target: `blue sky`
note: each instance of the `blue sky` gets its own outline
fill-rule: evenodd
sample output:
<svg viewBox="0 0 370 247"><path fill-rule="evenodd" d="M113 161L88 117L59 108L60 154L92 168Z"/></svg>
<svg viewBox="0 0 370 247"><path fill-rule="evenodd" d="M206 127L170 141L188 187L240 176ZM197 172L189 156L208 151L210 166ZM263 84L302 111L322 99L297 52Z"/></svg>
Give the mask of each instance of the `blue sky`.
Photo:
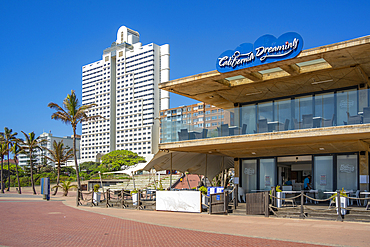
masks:
<svg viewBox="0 0 370 247"><path fill-rule="evenodd" d="M369 35L370 18L368 12L370 8L370 1L236 1L60 1L0 1L0 77L1 105L0 132L6 126L19 133L35 131L36 135L50 131L56 136L72 135L71 127L50 119L52 112L46 105L50 102L60 103L73 88L81 100L81 66L99 60L103 52L115 39L118 28L124 25L139 32L143 43L170 44L170 80L208 71L215 70L216 57L226 50L235 49L240 43L252 43L259 37L265 34L271 34L277 37L286 32L295 31L303 37L305 49ZM196 102L183 97L171 94L171 107L188 104Z"/></svg>

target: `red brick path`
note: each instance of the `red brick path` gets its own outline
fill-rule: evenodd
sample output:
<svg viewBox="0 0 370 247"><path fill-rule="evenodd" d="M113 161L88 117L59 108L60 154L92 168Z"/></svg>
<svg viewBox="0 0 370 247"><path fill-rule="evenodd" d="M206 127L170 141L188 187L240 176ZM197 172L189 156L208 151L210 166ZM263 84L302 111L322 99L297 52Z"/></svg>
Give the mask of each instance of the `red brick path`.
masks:
<svg viewBox="0 0 370 247"><path fill-rule="evenodd" d="M132 221L79 210L69 207L58 201L19 201L15 198L10 198L5 200L0 201L0 218L1 222L0 237L0 245L11 246L285 246L309 246L309 244L273 240L211 233L160 226Z"/></svg>

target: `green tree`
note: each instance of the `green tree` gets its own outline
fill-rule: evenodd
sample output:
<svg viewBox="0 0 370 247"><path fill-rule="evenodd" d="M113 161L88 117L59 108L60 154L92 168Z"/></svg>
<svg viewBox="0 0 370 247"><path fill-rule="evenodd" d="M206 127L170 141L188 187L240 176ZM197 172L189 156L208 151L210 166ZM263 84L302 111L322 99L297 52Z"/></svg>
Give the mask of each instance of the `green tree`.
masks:
<svg viewBox="0 0 370 247"><path fill-rule="evenodd" d="M102 163L100 167L106 170L111 171L117 171L123 169L123 170L129 168L127 167L133 166L139 163L143 163L146 162L144 157L140 156L136 153L126 150L116 150L104 155L102 158Z"/></svg>
<svg viewBox="0 0 370 247"><path fill-rule="evenodd" d="M100 163L99 162L87 161L89 162L84 162L80 164L80 167L81 171L85 171L88 174L92 173L96 173L98 172L98 168L100 165Z"/></svg>
<svg viewBox="0 0 370 247"><path fill-rule="evenodd" d="M0 142L0 150L1 166L1 193L4 193L4 189L3 172L3 161L5 156L8 152L8 150L6 144L4 142Z"/></svg>
<svg viewBox="0 0 370 247"><path fill-rule="evenodd" d="M58 188L58 187L62 188L62 189L64 193L64 194L62 195L67 196L70 189L73 188L77 188L77 186L75 185L71 185L71 182L69 181L63 181L61 184L53 186L53 188Z"/></svg>
<svg viewBox="0 0 370 247"><path fill-rule="evenodd" d="M57 166L57 186L53 195L57 194L60 176L61 169L61 165L64 165L68 162L66 161L72 157L73 157L73 149L69 148L68 146L64 146L64 145L63 141L57 142L54 139L53 145L53 149L45 149L50 153L50 157L46 156L44 157L48 160L54 162Z"/></svg>
<svg viewBox="0 0 370 247"><path fill-rule="evenodd" d="M30 172L31 176L31 181L34 195L36 192L34 185L33 172L33 153L38 149L42 150L42 144L46 142L46 140L41 138L39 137L41 136L36 137L34 132L29 133L28 135L24 132L22 131L25 137L25 139L26 140L22 141L22 147L25 151L29 157Z"/></svg>
<svg viewBox="0 0 370 247"><path fill-rule="evenodd" d="M6 145L8 150L10 150L13 145L18 139L16 138L17 132L11 133L13 132L12 129L10 129L6 127L4 127L4 132L0 132L0 140L2 140ZM8 169L8 186L7 191L10 191L10 169ZM10 167L9 163L10 161L9 154L10 152L7 153L8 161L8 167Z"/></svg>
<svg viewBox="0 0 370 247"><path fill-rule="evenodd" d="M76 175L77 179L78 189L81 189L79 172L76 153L76 132L77 124L83 121L96 120L94 119L103 118L99 115L88 115L88 110L97 104L80 105L74 90L70 92L72 93L67 95L63 102L63 108L57 104L52 102L47 105L51 108L57 111L52 114L51 118L56 120L60 120L66 124L71 124L73 131L73 151L75 163Z"/></svg>
<svg viewBox="0 0 370 247"><path fill-rule="evenodd" d="M23 153L24 153L23 149L21 148L17 142L16 142L11 149L12 154L13 152L14 158L13 158L15 162L16 171L18 186L18 193L21 194L21 188L19 176L18 165L18 154Z"/></svg>

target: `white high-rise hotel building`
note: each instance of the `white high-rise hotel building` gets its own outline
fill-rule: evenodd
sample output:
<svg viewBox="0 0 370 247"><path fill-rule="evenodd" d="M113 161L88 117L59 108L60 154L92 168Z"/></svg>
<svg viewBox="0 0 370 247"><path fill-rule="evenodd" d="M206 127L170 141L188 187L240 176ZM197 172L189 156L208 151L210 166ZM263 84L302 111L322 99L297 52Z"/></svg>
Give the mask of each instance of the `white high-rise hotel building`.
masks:
<svg viewBox="0 0 370 247"><path fill-rule="evenodd" d="M114 150L129 150L137 153L150 161L157 148L159 140L159 110L169 109L169 93L158 89L158 84L169 80L169 44L159 46L153 43L142 45L139 41L139 33L122 25L117 32L117 40L108 48L103 51L102 60L86 65L82 67L82 105L94 103L97 105L89 111L89 115L100 115L106 118L82 123L81 150L81 162L88 161L95 161L100 156Z"/></svg>

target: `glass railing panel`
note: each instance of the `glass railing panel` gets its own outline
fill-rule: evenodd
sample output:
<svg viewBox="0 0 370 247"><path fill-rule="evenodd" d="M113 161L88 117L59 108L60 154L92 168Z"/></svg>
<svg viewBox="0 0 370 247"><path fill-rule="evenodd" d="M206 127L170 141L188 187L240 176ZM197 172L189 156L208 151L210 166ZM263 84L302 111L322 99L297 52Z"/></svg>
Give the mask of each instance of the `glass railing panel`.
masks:
<svg viewBox="0 0 370 247"><path fill-rule="evenodd" d="M257 116L257 108L255 104L251 105L246 105L242 107L241 106L240 115L241 122L240 126L242 129L241 133L244 134L253 134L257 132L257 120L256 122Z"/></svg>
<svg viewBox="0 0 370 247"><path fill-rule="evenodd" d="M161 120L161 143L189 140L231 136L293 130L348 125L363 124L370 123L369 90L367 89L361 90L351 89L334 92L318 94L299 97L246 105L239 108L225 109L219 109L214 107L206 108L204 112L196 117L183 115L167 116Z"/></svg>

